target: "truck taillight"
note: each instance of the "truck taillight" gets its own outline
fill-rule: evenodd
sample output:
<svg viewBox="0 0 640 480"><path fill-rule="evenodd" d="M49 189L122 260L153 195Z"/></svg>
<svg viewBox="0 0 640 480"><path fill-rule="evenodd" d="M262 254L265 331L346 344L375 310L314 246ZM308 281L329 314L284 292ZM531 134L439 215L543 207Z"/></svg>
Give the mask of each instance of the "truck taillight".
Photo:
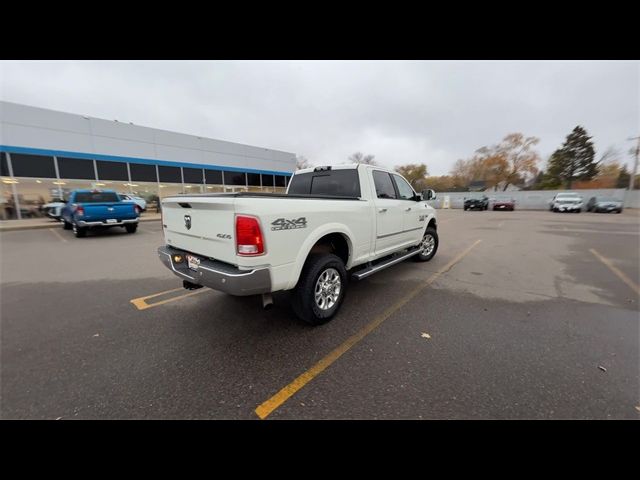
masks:
<svg viewBox="0 0 640 480"><path fill-rule="evenodd" d="M77 216L84 216L84 208L81 206L77 206L75 212Z"/></svg>
<svg viewBox="0 0 640 480"><path fill-rule="evenodd" d="M235 228L236 232L236 244L237 254L243 256L254 256L264 254L264 240L258 219L251 216L237 215Z"/></svg>

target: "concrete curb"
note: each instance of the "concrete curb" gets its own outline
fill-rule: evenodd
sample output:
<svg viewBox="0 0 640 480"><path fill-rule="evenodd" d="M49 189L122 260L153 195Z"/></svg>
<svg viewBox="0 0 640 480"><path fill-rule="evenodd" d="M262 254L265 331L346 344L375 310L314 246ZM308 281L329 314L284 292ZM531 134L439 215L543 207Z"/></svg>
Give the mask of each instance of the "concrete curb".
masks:
<svg viewBox="0 0 640 480"><path fill-rule="evenodd" d="M44 224L26 225L18 225L0 226L0 232L26 230L44 229L51 228L61 228L61 222L52 222ZM139 221L141 223L143 222L160 221L160 218L140 218Z"/></svg>

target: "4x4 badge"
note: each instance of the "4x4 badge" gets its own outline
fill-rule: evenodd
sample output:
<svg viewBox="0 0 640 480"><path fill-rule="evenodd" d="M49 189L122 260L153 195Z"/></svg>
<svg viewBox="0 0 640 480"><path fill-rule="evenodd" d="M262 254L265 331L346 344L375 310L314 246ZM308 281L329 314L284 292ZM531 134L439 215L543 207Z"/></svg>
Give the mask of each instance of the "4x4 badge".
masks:
<svg viewBox="0 0 640 480"><path fill-rule="evenodd" d="M306 228L307 224L306 217L302 217L295 219L291 219L279 218L271 223L272 227L271 228L272 231L284 230L291 229Z"/></svg>

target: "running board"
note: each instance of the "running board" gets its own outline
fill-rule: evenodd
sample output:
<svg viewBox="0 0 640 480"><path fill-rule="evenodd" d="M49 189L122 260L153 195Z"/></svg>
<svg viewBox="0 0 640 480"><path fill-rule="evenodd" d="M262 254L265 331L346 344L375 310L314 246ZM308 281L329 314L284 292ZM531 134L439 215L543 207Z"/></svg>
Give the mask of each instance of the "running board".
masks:
<svg viewBox="0 0 640 480"><path fill-rule="evenodd" d="M381 263L366 268L358 271L352 274L351 277L354 280L361 280L371 275L387 268L403 261L420 253L422 249L418 248L415 248L402 255L393 257Z"/></svg>

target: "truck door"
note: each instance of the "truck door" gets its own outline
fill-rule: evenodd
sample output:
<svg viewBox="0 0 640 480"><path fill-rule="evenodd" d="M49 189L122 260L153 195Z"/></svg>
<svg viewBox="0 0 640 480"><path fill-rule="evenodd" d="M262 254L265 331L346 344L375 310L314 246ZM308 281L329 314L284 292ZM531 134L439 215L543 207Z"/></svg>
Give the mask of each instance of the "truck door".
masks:
<svg viewBox="0 0 640 480"><path fill-rule="evenodd" d="M396 248L403 234L403 206L405 202L398 199L392 178L389 173L373 169L372 173L375 188L376 226L375 255L379 255L391 251Z"/></svg>
<svg viewBox="0 0 640 480"><path fill-rule="evenodd" d="M396 185L399 199L402 201L403 221L403 231L402 240L416 245L420 240L425 226L425 218L424 205L420 202L415 201L415 193L413 189L404 178L399 175L393 174L392 177Z"/></svg>

